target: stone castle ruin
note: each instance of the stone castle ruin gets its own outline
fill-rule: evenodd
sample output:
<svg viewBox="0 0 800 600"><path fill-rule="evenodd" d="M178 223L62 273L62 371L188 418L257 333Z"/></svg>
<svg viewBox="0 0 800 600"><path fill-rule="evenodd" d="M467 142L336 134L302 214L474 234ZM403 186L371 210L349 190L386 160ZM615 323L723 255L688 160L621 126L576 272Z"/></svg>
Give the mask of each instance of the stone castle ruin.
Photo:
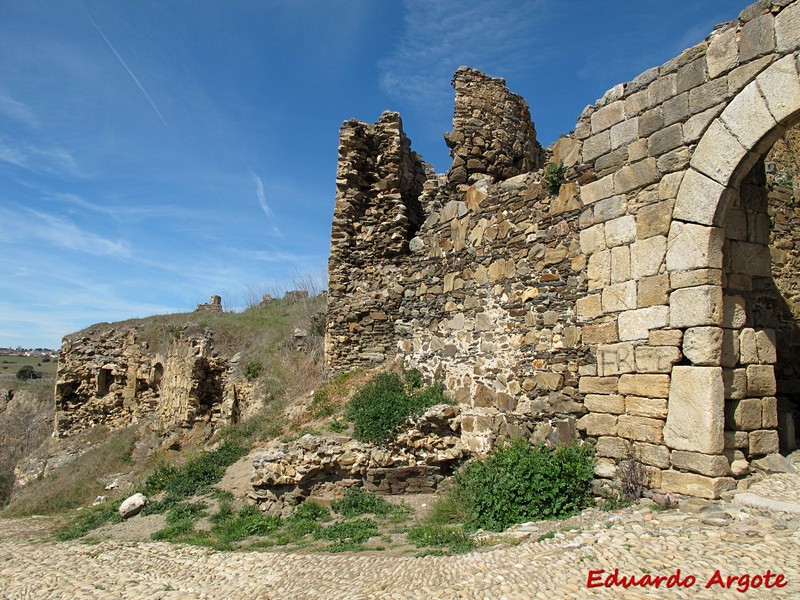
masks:
<svg viewBox="0 0 800 600"><path fill-rule="evenodd" d="M797 448L800 292L800 237L796 182L777 178L773 148L780 139L796 143L800 109L800 0L762 0L744 10L737 20L718 26L708 38L666 63L613 88L581 114L574 130L546 151L539 145L525 100L508 91L503 81L462 66L456 73L453 130L444 136L454 162L446 175L438 175L412 150L398 114L387 112L373 126L353 120L342 125L329 268L326 361L333 373L376 364L393 357L443 382L460 405L462 438L472 452L488 452L500 437L519 434L556 442L583 437L597 440L597 476L613 479L621 461L635 459L644 464L651 487L710 498L734 487L760 457Z"/></svg>

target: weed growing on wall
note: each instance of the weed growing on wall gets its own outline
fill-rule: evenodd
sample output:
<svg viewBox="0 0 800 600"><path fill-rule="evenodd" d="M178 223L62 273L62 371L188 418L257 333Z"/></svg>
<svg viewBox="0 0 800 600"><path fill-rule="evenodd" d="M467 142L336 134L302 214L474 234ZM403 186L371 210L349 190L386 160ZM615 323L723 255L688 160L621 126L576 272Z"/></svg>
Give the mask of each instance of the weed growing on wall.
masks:
<svg viewBox="0 0 800 600"><path fill-rule="evenodd" d="M448 402L443 393L443 387L440 383L425 387L420 373L414 369L405 374L403 378L394 373L382 373L375 377L372 382L357 393L347 405L344 417L354 424L354 436L357 440L365 442L384 443L393 438L396 429L411 416L421 414L427 408L436 404Z"/></svg>
<svg viewBox="0 0 800 600"><path fill-rule="evenodd" d="M554 195L558 194L561 186L565 180L566 168L561 164L548 163L545 167L543 177L543 181L549 194Z"/></svg>

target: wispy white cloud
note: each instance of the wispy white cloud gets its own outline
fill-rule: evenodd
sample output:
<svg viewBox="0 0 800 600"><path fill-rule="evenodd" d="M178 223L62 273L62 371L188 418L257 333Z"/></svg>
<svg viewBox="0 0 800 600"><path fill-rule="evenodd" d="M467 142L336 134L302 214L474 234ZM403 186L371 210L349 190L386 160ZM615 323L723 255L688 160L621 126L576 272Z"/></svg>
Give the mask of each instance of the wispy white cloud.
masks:
<svg viewBox="0 0 800 600"><path fill-rule="evenodd" d="M87 11L87 16L89 20L118 61L134 82L142 94L165 126L169 127L161 112L138 78L131 69L96 22Z"/></svg>
<svg viewBox="0 0 800 600"><path fill-rule="evenodd" d="M59 147L46 148L27 143L17 141L0 135L0 160L36 173L57 174L67 174L73 176L82 176L81 171L76 161L68 151Z"/></svg>
<svg viewBox="0 0 800 600"><path fill-rule="evenodd" d="M380 63L380 83L383 90L390 95L404 98L421 105L445 102L452 95L448 83L457 66L467 65L506 75L531 67L533 62L546 59L546 50L539 47L535 53L530 51L535 43L537 27L541 27L552 0L532 0L522 3L511 0L497 0L488 4L485 0L442 0L435 2L424 0L405 0L405 28L399 44L391 55Z"/></svg>
<svg viewBox="0 0 800 600"><path fill-rule="evenodd" d="M266 201L265 187L262 178L254 173L252 175L254 183L256 187L256 195L260 206L265 215L269 218L274 218L274 212Z"/></svg>
<svg viewBox="0 0 800 600"><path fill-rule="evenodd" d="M57 192L45 196L61 204L71 205L83 210L111 217L117 222L129 225L133 222L155 218L162 220L167 219L183 221L198 217L198 211L171 204L154 203L148 204L140 202L123 204L119 203L111 204L102 204L94 203L77 194Z"/></svg>
<svg viewBox="0 0 800 600"><path fill-rule="evenodd" d="M128 258L131 253L127 242L120 240L114 241L80 228L73 223L62 217L27 208L0 208L0 243L36 242L97 256L109 256L117 258Z"/></svg>
<svg viewBox="0 0 800 600"><path fill-rule="evenodd" d="M0 112L17 121L25 124L31 127L37 127L39 122L33 110L25 104L13 98L1 89L0 92Z"/></svg>

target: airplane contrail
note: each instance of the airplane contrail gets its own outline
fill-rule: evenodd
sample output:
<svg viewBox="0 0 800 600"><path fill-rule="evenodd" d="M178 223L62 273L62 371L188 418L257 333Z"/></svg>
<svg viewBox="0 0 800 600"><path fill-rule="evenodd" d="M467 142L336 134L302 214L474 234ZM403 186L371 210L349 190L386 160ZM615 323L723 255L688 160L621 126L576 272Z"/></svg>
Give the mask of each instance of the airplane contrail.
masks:
<svg viewBox="0 0 800 600"><path fill-rule="evenodd" d="M92 17L87 10L87 17L122 66L127 72L151 106L165 126L169 127L162 114L139 80L126 63L118 52Z"/></svg>

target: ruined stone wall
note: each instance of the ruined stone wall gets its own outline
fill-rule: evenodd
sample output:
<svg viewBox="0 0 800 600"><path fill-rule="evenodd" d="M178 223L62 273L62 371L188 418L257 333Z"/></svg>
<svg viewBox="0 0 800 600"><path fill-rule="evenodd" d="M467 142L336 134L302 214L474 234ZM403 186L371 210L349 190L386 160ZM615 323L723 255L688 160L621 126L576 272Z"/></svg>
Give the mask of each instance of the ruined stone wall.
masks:
<svg viewBox="0 0 800 600"><path fill-rule="evenodd" d="M491 78L477 70L461 66L454 75L453 84L456 94L452 131L444 135L453 160L447 179L456 184L468 182L472 174L487 174L500 181L543 167L544 152L537 140L535 130L526 101L518 95L509 92L502 78Z"/></svg>
<svg viewBox="0 0 800 600"><path fill-rule="evenodd" d="M401 119L397 113L385 112L376 124L370 125L351 120L341 125L336 202L334 211L329 269L329 294L326 330L326 354L329 367L335 372L382 361L394 352L394 321L399 315L399 306L403 291L398 272L407 256L409 242L424 218L420 197L426 177L426 166L410 148L410 142L403 132Z"/></svg>
<svg viewBox="0 0 800 600"><path fill-rule="evenodd" d="M96 326L88 330L64 338L60 352L55 393L55 433L60 436L68 436L98 425L104 425L114 431L155 415L155 425L161 432L173 426L191 426L199 423L217 425L235 420L252 394L251 386L236 374L237 358L218 355L207 336L179 338L172 341L166 353L152 351L147 342L140 339L141 332L134 326Z"/></svg>
<svg viewBox="0 0 800 600"><path fill-rule="evenodd" d="M574 303L586 290L585 268L578 237L579 206L574 185L563 185L559 196L549 195L541 182L541 172L520 175L496 184L488 177L451 195L442 208L433 212L412 241L413 260L404 272L405 292L401 307L399 351L407 365L420 369L429 379L441 379L463 407L462 433L472 451L487 452L499 436L511 434L534 435L543 440L552 433L550 421L583 415L584 409L577 391L579 367L585 359Z"/></svg>
<svg viewBox="0 0 800 600"><path fill-rule="evenodd" d="M579 416L578 429L597 443L599 477L616 478L620 463L634 458L644 464L651 487L715 498L749 470L753 459L777 451L781 418L777 380L790 381L793 367L780 364L777 337L794 336L796 302L795 233L779 222L792 222L793 214L771 203L778 187L767 188L762 167L754 168L780 136L800 119L800 1L759 1L674 59L612 89L582 113L574 131L554 144L550 161L564 167L567 177L556 199L540 191L544 172L535 170L549 157L537 150L526 106L497 80L464 68L455 75L456 101L453 132L445 136L455 159L447 177L430 178L419 200L426 217L400 260L369 263L376 271L359 276L348 300L334 297L329 309L342 316L346 302L376 301L375 289L390 288L394 294L381 335L382 350L396 341L399 358L430 376L442 378L464 408L463 434L479 452L490 447L498 435L515 431L569 431L570 416ZM344 354L379 359L390 352L367 356L361 339L343 337L330 341L328 356L335 368L348 369ZM786 303L785 317L775 317L778 301ZM338 268L332 252L331 273Z"/></svg>
<svg viewBox="0 0 800 600"><path fill-rule="evenodd" d="M575 301L585 289L585 266L578 237L579 206L576 184L564 185L559 195L548 195L539 169L546 155L537 142L525 101L507 90L502 80L490 78L472 69L461 68L455 75L456 101L453 132L447 135L455 160L448 176L431 176L420 186L424 167L410 150L397 116L388 112L373 126L350 121L342 127L330 266L330 288L326 358L333 372L376 363L399 353L407 366L417 367L430 379L441 379L464 406L464 436L473 451L489 451L498 436L516 433L568 437L574 436L574 417L585 412L577 392L578 369L583 355L575 314ZM415 185L402 187L398 173L416 173Z"/></svg>

